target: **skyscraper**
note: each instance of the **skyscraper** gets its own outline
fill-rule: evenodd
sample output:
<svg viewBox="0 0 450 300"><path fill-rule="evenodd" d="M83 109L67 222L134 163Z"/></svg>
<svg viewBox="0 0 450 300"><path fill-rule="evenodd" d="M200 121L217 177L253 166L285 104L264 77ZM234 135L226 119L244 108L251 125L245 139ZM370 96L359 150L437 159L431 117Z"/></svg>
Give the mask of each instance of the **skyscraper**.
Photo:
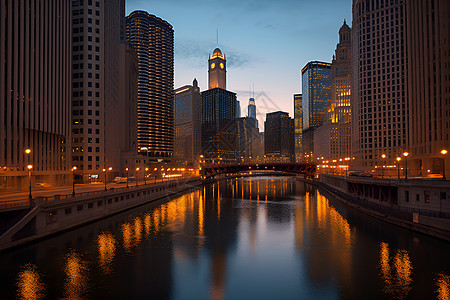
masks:
<svg viewBox="0 0 450 300"><path fill-rule="evenodd" d="M175 90L174 115L175 136L174 145L174 160L190 165L194 165L200 155L201 145L201 122L200 118L201 110L201 96L197 81L195 78L192 85L186 85Z"/></svg>
<svg viewBox="0 0 450 300"><path fill-rule="evenodd" d="M295 161L298 162L303 162L302 137L303 126L302 121L303 117L302 106L302 94L294 94L294 139L295 157Z"/></svg>
<svg viewBox="0 0 450 300"><path fill-rule="evenodd" d="M208 80L210 89L206 90L201 93L201 120L202 148L201 153L204 155L207 162L216 163L233 162L237 159L236 128L236 120L238 113L238 102L235 93L226 90L226 65L225 57L219 48L216 48L208 61L209 69Z"/></svg>
<svg viewBox="0 0 450 300"><path fill-rule="evenodd" d="M255 124L256 127L254 128L258 128L258 121L256 117L256 109L255 100L253 97L249 99L248 110L248 114L247 116L254 119L256 121Z"/></svg>
<svg viewBox="0 0 450 300"><path fill-rule="evenodd" d="M444 156L440 152L444 149L450 151L449 135L450 125L450 2L445 0L411 0L406 3L406 38L408 74L409 123L409 148L411 154L407 162L414 174L425 176L429 173L441 173L444 166L448 169L450 165L448 154ZM441 163L445 156L446 164Z"/></svg>
<svg viewBox="0 0 450 300"><path fill-rule="evenodd" d="M407 70L405 35L405 0L389 1L371 1L353 0L352 52L352 105L353 148L356 168L369 168L389 164L394 164L395 158L407 149L409 120L406 82ZM384 153L388 159L381 158Z"/></svg>
<svg viewBox="0 0 450 300"><path fill-rule="evenodd" d="M138 92L138 146L140 154L147 156L149 160L155 161L160 160L170 160L173 153L173 140L174 136L173 119L173 107L174 97L173 93L174 63L174 34L172 26L167 22L144 11L134 11L127 18L127 41L132 44L138 55L139 67Z"/></svg>
<svg viewBox="0 0 450 300"><path fill-rule="evenodd" d="M314 129L322 125L326 118L327 109L330 102L331 79L330 78L331 73L330 70L331 66L329 63L314 61L308 63L302 70L302 99L303 125L302 140L303 156L304 160L308 162L312 161L314 148Z"/></svg>
<svg viewBox="0 0 450 300"><path fill-rule="evenodd" d="M293 129L293 121L287 112L277 111L278 112L267 113L264 127L266 132L264 134L265 140L264 144L266 160L274 162L291 162L293 158L293 138L294 134Z"/></svg>
<svg viewBox="0 0 450 300"><path fill-rule="evenodd" d="M120 172L120 147L118 147L117 132L121 128L119 104L119 87L122 82L119 72L120 64L120 58L119 54L122 18L124 14L122 0L100 1L82 1L72 0L72 80L72 89L72 145L73 165L77 167L75 174L79 180L87 181L93 178L99 178L104 168L112 167L113 172Z"/></svg>
<svg viewBox="0 0 450 300"><path fill-rule="evenodd" d="M70 182L70 156L71 66L71 2L56 0L41 1L7 0L0 5L0 131L0 190L11 189L16 191L21 188L28 187L28 165L32 166L33 179L37 182L60 184ZM29 154L24 151L30 149Z"/></svg>

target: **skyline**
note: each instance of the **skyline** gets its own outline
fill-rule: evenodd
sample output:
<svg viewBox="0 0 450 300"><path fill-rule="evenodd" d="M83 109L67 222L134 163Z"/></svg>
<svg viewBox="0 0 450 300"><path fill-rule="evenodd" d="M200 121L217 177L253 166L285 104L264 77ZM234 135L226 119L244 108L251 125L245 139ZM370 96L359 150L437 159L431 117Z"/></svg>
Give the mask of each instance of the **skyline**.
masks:
<svg viewBox="0 0 450 300"><path fill-rule="evenodd" d="M177 0L165 1L157 1L153 6L146 1L138 0L127 0L126 15L135 10L145 10L167 21L173 26L175 33L175 88L191 83L196 77L202 91L207 89L208 57L216 46L217 28L219 32L219 48L226 54L228 65L227 78L229 89L237 94L243 116L247 114L247 105L254 84L259 124L263 124L267 112L280 110L288 112L293 118L293 94L301 93L301 69L311 60L330 62L338 39L338 31L344 20L351 26L351 10L352 2L347 0L294 1L286 0L276 3L267 0L259 1L250 0L242 1L213 2L205 0L198 0L187 2ZM259 93L263 93L267 96L258 99ZM317 13L317 7L321 7L322 10Z"/></svg>

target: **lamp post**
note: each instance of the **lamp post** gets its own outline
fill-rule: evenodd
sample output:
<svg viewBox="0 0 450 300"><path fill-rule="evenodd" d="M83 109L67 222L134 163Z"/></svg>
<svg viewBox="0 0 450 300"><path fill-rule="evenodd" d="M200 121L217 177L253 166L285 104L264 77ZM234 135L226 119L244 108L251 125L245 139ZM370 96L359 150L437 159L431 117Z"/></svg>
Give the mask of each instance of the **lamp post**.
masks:
<svg viewBox="0 0 450 300"><path fill-rule="evenodd" d="M145 168L144 175L144 183L146 186L146 172L150 169L148 168L149 167Z"/></svg>
<svg viewBox="0 0 450 300"><path fill-rule="evenodd" d="M408 176L407 178L408 173L407 162L407 158L409 155L409 153L408 152L404 152L403 155L405 158L405 180L407 180Z"/></svg>
<svg viewBox="0 0 450 300"><path fill-rule="evenodd" d="M135 175L136 179L135 177L136 182L136 186L138 186L138 172L140 169L138 166L136 169L136 177Z"/></svg>
<svg viewBox="0 0 450 300"><path fill-rule="evenodd" d="M398 181L400 178L400 163L401 157L398 157L396 158L397 162L398 176Z"/></svg>
<svg viewBox="0 0 450 300"><path fill-rule="evenodd" d="M127 189L129 187L128 183L128 179L129 175L128 176L129 173L128 172L129 170L127 166L126 171L127 176L126 185Z"/></svg>
<svg viewBox="0 0 450 300"><path fill-rule="evenodd" d="M74 172L77 168L78 167L74 166L71 171L72 171L73 183L72 197L73 196L75 196L75 183Z"/></svg>
<svg viewBox="0 0 450 300"><path fill-rule="evenodd" d="M385 177L384 176L384 160L386 157L385 153L384 155L383 153L381 156L383 160L382 163L382 174L381 178Z"/></svg>
<svg viewBox="0 0 450 300"><path fill-rule="evenodd" d="M443 161L443 178L441 179L446 180L445 169L445 156L448 152L448 151L444 149L440 152L443 156L444 154Z"/></svg>
<svg viewBox="0 0 450 300"><path fill-rule="evenodd" d="M154 181L155 179L154 184L156 184L157 178L156 176L158 175L155 173L158 169L159 168L154 168L154 172L153 172L155 176L154 179Z"/></svg>
<svg viewBox="0 0 450 300"><path fill-rule="evenodd" d="M32 193L31 178L31 171L33 167L33 165L29 164L31 165L27 165L28 172L29 182L29 199L32 199Z"/></svg>
<svg viewBox="0 0 450 300"><path fill-rule="evenodd" d="M103 190L107 191L106 176L106 170L107 169L103 168L104 176L105 185L105 189Z"/></svg>

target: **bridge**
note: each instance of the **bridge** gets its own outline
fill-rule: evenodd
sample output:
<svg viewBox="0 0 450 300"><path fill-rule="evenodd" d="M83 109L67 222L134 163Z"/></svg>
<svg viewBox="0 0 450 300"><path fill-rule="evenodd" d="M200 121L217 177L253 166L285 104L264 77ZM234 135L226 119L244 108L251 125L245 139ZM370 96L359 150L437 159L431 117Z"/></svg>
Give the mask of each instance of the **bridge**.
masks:
<svg viewBox="0 0 450 300"><path fill-rule="evenodd" d="M262 163L258 164L241 164L219 165L213 165L203 166L201 170L202 178L207 179L221 174L234 173L254 171L274 171L282 173L298 174L302 174L311 178L315 176L316 168L316 164L290 163Z"/></svg>

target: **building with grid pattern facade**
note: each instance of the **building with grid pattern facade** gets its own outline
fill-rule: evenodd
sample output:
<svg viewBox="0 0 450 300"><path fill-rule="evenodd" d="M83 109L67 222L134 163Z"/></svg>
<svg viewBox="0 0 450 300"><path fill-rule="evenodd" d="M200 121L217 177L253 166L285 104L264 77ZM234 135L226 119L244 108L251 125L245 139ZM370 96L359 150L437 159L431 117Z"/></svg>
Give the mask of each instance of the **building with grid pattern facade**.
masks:
<svg viewBox="0 0 450 300"><path fill-rule="evenodd" d="M174 127L173 105L174 101L173 87L174 83L174 34L172 26L167 22L144 11L134 11L127 18L127 25L126 29L127 41L132 44L137 53L139 65L138 90L138 146L140 154L147 157L150 161L165 160L171 160L173 153Z"/></svg>
<svg viewBox="0 0 450 300"><path fill-rule="evenodd" d="M0 6L0 166L0 190L12 189L16 191L29 185L27 165L32 165L33 182L46 182L52 184L62 184L70 182L70 148L71 48L70 1L53 0L43 1L17 0L4 0ZM31 150L30 154L24 153L27 148Z"/></svg>
<svg viewBox="0 0 450 300"><path fill-rule="evenodd" d="M353 0L352 52L352 107L353 139L352 143L355 168L370 169L383 165L393 165L397 156L407 149L408 143L408 102L406 81L407 73L406 47L405 40L405 0L388 0L371 1ZM386 155L388 159L382 159L382 154Z"/></svg>

